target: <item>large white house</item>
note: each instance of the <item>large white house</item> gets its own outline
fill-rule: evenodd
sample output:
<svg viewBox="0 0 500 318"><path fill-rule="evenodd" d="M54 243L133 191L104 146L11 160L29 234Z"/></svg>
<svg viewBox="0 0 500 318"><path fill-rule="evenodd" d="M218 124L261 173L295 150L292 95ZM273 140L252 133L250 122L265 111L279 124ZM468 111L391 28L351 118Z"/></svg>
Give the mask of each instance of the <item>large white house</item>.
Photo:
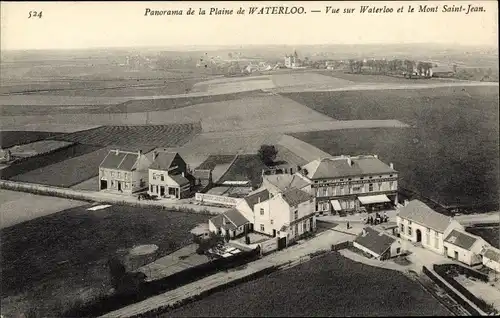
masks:
<svg viewBox="0 0 500 318"><path fill-rule="evenodd" d="M464 230L463 226L450 217L446 216L435 211L419 200L412 200L404 206L399 209L397 217L397 222L398 232L401 238L414 243L420 243L423 247L440 254L445 254L444 240L450 232L456 229Z"/></svg>
<svg viewBox="0 0 500 318"><path fill-rule="evenodd" d="M267 200L259 202L254 205L254 231L280 238L286 238L286 245L306 233L315 231L316 227L316 223L315 214L313 209L314 205L314 198L309 194L301 190L295 188L291 188L281 193L278 193Z"/></svg>
<svg viewBox="0 0 500 318"><path fill-rule="evenodd" d="M316 197L315 210L319 214L343 211L358 210L363 207L369 210L387 207L398 203L398 173L394 168L392 164L388 165L381 161L377 155L364 155L354 157L344 156L324 158L315 160L303 166L299 173L311 184L311 194Z"/></svg>
<svg viewBox="0 0 500 318"><path fill-rule="evenodd" d="M191 177L188 171L186 162L181 157L178 153L158 150L154 150L154 160L149 169L149 185L148 194L160 197L166 197L180 199L190 196L191 187L194 183L194 178Z"/></svg>
<svg viewBox="0 0 500 318"><path fill-rule="evenodd" d="M107 155L101 163L99 167L99 190L104 191L109 191L119 193L131 194L137 191L143 190L147 187L148 175L148 169L151 164L152 159L144 154L140 151L136 152L132 152L119 150L110 150Z"/></svg>
<svg viewBox="0 0 500 318"><path fill-rule="evenodd" d="M482 263L482 257L481 252L490 245L485 240L478 236L471 234L460 229L454 229L449 232L444 240L444 255L461 262L469 266L477 265Z"/></svg>

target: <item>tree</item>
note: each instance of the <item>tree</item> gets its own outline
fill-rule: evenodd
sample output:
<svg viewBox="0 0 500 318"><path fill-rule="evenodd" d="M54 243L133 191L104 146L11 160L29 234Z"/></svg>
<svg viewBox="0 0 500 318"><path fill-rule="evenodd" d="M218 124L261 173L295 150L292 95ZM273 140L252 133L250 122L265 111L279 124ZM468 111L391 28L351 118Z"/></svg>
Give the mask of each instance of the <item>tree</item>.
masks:
<svg viewBox="0 0 500 318"><path fill-rule="evenodd" d="M354 73L354 71L355 61L352 59L351 59L347 62L349 62L349 65L350 73Z"/></svg>
<svg viewBox="0 0 500 318"><path fill-rule="evenodd" d="M197 251L196 249L197 254L201 255L205 254L208 250L218 245L223 244L224 240L224 237L215 233L211 232L208 238L206 238L196 237L194 241L198 246Z"/></svg>
<svg viewBox="0 0 500 318"><path fill-rule="evenodd" d="M267 165L271 165L273 164L278 152L274 145L262 145L259 150L258 154L263 163Z"/></svg>

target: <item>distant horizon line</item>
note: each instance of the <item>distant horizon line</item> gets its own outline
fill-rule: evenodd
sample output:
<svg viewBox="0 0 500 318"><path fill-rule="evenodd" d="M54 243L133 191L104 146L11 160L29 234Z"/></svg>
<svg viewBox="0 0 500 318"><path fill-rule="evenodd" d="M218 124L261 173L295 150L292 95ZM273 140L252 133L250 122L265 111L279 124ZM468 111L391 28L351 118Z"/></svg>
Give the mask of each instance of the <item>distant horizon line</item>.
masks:
<svg viewBox="0 0 500 318"><path fill-rule="evenodd" d="M109 50L130 49L166 49L174 51L190 49L187 51L200 51L210 49L242 49L250 47L299 47L328 46L411 46L422 46L426 45L439 46L468 47L493 49L494 48L498 48L498 44L466 44L446 42L426 42L404 43L378 43L374 42L372 43L332 43L310 44L249 44L217 45L206 45L202 44L198 45L186 45L164 46L145 45L143 46L113 46L109 47L105 46L100 46L73 48L13 48L15 49L4 48L2 52L23 51L65 51L88 50L92 50L105 49Z"/></svg>

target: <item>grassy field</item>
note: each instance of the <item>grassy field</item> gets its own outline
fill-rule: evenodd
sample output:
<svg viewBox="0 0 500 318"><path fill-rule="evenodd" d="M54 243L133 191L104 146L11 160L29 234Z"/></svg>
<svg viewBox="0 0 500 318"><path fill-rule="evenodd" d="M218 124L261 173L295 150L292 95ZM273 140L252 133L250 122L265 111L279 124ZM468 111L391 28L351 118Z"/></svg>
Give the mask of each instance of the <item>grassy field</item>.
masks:
<svg viewBox="0 0 500 318"><path fill-rule="evenodd" d="M67 147L73 144L72 142L53 140L42 140L36 141L28 144L18 145L14 146L9 149L12 155L16 157L29 157L46 153L54 151L60 148Z"/></svg>
<svg viewBox="0 0 500 318"><path fill-rule="evenodd" d="M161 317L229 316L290 317L381 316L390 316L451 315L443 306L416 283L399 273L354 262L339 255L331 253L292 268L213 294L203 299L166 313Z"/></svg>
<svg viewBox="0 0 500 318"><path fill-rule="evenodd" d="M294 134L292 135L332 154L352 154L365 152L378 154L386 161L393 162L401 177L401 185L418 191L446 205L473 205L498 202L498 182L499 164L497 159L499 150L498 107L498 90L494 87L466 87L394 91L333 92L286 94L287 97L300 101L316 110L342 120L395 118L411 125L413 129L373 129L315 132Z"/></svg>
<svg viewBox="0 0 500 318"><path fill-rule="evenodd" d="M107 265L108 259L121 253L125 253L135 245L146 244L156 244L159 248L157 256L161 257L188 243L190 239L189 230L199 223L207 221L207 216L166 211L154 208L142 209L124 206L113 206L102 210L88 211L88 205L71 209L10 227L1 231L2 314L8 316L17 316L21 312L36 312L38 316L53 317L58 316L78 301L85 301L107 292L111 288Z"/></svg>
<svg viewBox="0 0 500 318"><path fill-rule="evenodd" d="M0 209L1 229L39 217L47 215L70 208L79 206L87 203L85 202L60 198L37 195L21 192L6 190L1 189L0 192L0 202L2 202Z"/></svg>
<svg viewBox="0 0 500 318"><path fill-rule="evenodd" d="M26 144L29 143L48 138L56 136L61 133L52 132L38 131L0 131L0 148L9 148L16 145Z"/></svg>
<svg viewBox="0 0 500 318"><path fill-rule="evenodd" d="M194 85L192 91L195 92L208 92L216 94L241 92L257 90L274 88L275 85L269 76L247 76L243 77L220 78L207 81L200 82Z"/></svg>
<svg viewBox="0 0 500 318"><path fill-rule="evenodd" d="M151 125L131 126L106 126L88 130L68 134L60 135L56 138L60 140L75 142L86 144L104 146L112 146L110 145L124 146L128 148L139 148L151 146L154 147L173 147L180 146L187 142L202 130L200 125L196 123L190 124ZM143 149L144 152L148 151Z"/></svg>
<svg viewBox="0 0 500 318"><path fill-rule="evenodd" d="M98 175L99 171L99 166L109 152L109 148L102 148L102 149L53 164L36 169L23 174L14 176L11 180L25 182L56 186L61 187L69 187L83 182ZM97 186L93 189L96 190Z"/></svg>
<svg viewBox="0 0 500 318"><path fill-rule="evenodd" d="M220 178L219 183L223 183L225 181L243 181L250 180L253 186L256 187L260 185L262 181L262 170L266 167L262 162L258 155L252 154L246 154L244 155L239 155L238 157L225 174Z"/></svg>
<svg viewBox="0 0 500 318"><path fill-rule="evenodd" d="M494 227L469 227L468 226L467 231L473 234L477 235L481 237L488 242L488 243L497 248L500 248L500 229L499 225Z"/></svg>
<svg viewBox="0 0 500 318"><path fill-rule="evenodd" d="M6 168L2 169L2 178L11 178L17 175L23 174L46 166L55 164L66 160L93 152L103 147L98 146L78 144L74 144L70 146L58 149L52 152L25 158L18 160Z"/></svg>
<svg viewBox="0 0 500 318"><path fill-rule="evenodd" d="M316 72L296 72L292 71L286 74L282 74L272 75L272 80L276 87L292 87L296 86L305 87L315 87L319 89L328 89L345 87L350 86L354 83L344 79L327 76L321 74Z"/></svg>

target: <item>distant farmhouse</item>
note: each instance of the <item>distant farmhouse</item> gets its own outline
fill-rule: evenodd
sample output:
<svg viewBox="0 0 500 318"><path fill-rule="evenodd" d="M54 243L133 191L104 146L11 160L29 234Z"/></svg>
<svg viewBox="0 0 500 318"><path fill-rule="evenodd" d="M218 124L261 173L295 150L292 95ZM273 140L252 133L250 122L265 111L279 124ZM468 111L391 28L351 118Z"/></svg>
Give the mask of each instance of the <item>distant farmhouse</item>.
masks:
<svg viewBox="0 0 500 318"><path fill-rule="evenodd" d="M284 59L284 63L285 67L290 68L297 68L302 66L301 62L296 51L293 51L295 52L291 55L286 55Z"/></svg>
<svg viewBox="0 0 500 318"><path fill-rule="evenodd" d="M107 155L101 163L99 167L99 189L112 192L130 194L147 188L148 184L148 169L152 161L153 160L141 152L143 151L133 152L118 150L110 150Z"/></svg>

